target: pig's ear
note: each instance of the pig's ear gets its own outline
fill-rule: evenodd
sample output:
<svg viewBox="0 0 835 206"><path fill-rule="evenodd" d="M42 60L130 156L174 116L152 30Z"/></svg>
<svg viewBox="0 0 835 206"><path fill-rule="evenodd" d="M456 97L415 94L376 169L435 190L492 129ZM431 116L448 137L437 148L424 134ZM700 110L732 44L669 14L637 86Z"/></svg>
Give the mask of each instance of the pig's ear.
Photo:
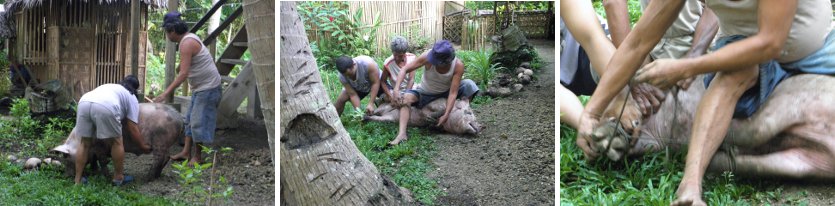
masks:
<svg viewBox="0 0 835 206"><path fill-rule="evenodd" d="M50 149L50 153L57 154L70 154L70 149L69 145L64 144L56 147L51 150Z"/></svg>

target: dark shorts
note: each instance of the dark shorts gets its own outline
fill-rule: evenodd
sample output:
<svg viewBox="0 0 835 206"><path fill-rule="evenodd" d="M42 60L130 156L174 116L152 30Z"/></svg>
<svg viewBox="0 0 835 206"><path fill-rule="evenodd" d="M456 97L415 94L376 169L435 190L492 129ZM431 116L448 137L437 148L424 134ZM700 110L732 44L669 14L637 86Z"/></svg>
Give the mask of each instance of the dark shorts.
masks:
<svg viewBox="0 0 835 206"><path fill-rule="evenodd" d="M780 82L792 75L807 73L814 74L835 75L835 58L832 58L835 53L835 34L834 36L832 30L827 37L822 48L803 58L797 61L788 63L780 63L775 60L771 60L764 63L759 64L759 71L757 84L745 91L736 104L733 118L746 118L751 116L764 104L768 97ZM744 36L736 35L717 39L714 50L716 50L729 44L747 38ZM714 77L716 73L711 73L704 76L705 87L707 88Z"/></svg>
<svg viewBox="0 0 835 206"><path fill-rule="evenodd" d="M581 46L579 50L578 59L577 70L574 75L572 79L571 84L565 84L564 82L560 82L562 85L572 92L577 95L592 95L597 86L597 82L593 75L593 71L591 67L589 58L587 54Z"/></svg>
<svg viewBox="0 0 835 206"><path fill-rule="evenodd" d="M437 99L442 98L446 98L450 95L448 91L443 93L437 94L430 94L423 91L423 90L419 88L412 90L408 90L405 92L413 94L418 97L418 101L415 102L411 105L420 109ZM475 83L471 80L467 79L463 79L460 83L456 98L459 99L464 98L468 98L472 97L478 93L479 89Z"/></svg>

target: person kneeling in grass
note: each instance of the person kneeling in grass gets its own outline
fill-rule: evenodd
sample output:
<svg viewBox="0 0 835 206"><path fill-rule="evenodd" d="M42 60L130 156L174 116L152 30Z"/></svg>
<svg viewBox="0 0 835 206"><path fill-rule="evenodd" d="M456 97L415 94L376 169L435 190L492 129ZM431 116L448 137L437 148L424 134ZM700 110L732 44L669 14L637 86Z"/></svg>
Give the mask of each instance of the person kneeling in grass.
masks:
<svg viewBox="0 0 835 206"><path fill-rule="evenodd" d="M359 111L360 105L360 101L365 97L370 95L370 100L365 109L365 113L371 113L375 109L374 102L380 90L381 84L380 78L381 74L377 64L374 59L368 56L360 56L353 58L346 56L340 56L333 61L339 73L339 80L343 85L343 89L337 99L335 107L339 116L343 113L345 103L350 100L355 109Z"/></svg>

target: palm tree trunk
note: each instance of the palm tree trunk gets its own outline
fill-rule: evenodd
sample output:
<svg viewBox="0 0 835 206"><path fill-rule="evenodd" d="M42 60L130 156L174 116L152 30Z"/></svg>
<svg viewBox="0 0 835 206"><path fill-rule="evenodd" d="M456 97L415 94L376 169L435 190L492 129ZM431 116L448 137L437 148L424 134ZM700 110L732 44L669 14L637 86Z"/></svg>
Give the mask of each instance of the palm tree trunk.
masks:
<svg viewBox="0 0 835 206"><path fill-rule="evenodd" d="M386 177L380 174L376 167L361 154L342 125L335 109L328 97L324 87L301 20L294 2L281 2L281 18L280 27L281 31L280 88L281 95L280 128L281 137L280 142L280 167L281 205L401 205L413 203L408 191L397 186Z"/></svg>

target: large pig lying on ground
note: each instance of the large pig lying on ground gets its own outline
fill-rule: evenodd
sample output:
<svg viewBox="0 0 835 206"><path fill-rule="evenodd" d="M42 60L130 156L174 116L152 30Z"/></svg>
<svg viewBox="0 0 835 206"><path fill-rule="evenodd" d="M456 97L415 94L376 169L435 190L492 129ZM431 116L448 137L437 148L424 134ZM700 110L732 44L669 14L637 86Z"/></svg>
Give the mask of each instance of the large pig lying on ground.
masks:
<svg viewBox="0 0 835 206"><path fill-rule="evenodd" d="M151 145L154 162L149 171L149 176L155 178L159 177L163 169L169 160L168 153L169 148L183 136L183 120L180 114L170 106L164 104L154 103L140 103L139 124L139 128L147 143ZM74 156L81 143L81 137L73 130L63 144L51 150L52 153L57 154L64 158L62 162L66 163L66 174L73 175L75 171ZM111 150L107 146L104 141L96 140L88 153L88 163L95 171L107 176L107 165ZM129 135L129 132L125 131L126 127L123 127L123 141L125 153L132 153L136 155L141 155L142 151Z"/></svg>
<svg viewBox="0 0 835 206"><path fill-rule="evenodd" d="M477 134L484 128L476 120L476 118L470 107L468 102L456 100L453 108L450 112L447 121L442 125L441 130L455 134ZM437 123L437 119L441 117L445 110L446 98L440 98L419 109L412 107L410 111L409 126L433 126ZM394 107L389 103L385 103L376 108L372 114L364 117L365 120L385 122L392 122L397 123L399 120L399 107Z"/></svg>
<svg viewBox="0 0 835 206"><path fill-rule="evenodd" d="M781 82L766 102L752 117L745 119L734 119L724 140L723 145L710 162L709 171L732 171L739 175L796 178L835 179L835 119L835 77L807 74L793 76ZM611 135L617 133L603 126L597 127L593 135L596 148L611 159L618 160L625 155L639 155L644 153L662 150L666 147L673 149L685 149L689 138L697 104L705 90L703 83L699 77L687 91L681 90L675 98L670 91L658 112L644 120L636 139L629 140L623 135ZM607 112L611 114L619 112L623 99L623 94L612 103L609 109L616 108L617 112ZM634 104L628 104L627 110L638 111Z"/></svg>

